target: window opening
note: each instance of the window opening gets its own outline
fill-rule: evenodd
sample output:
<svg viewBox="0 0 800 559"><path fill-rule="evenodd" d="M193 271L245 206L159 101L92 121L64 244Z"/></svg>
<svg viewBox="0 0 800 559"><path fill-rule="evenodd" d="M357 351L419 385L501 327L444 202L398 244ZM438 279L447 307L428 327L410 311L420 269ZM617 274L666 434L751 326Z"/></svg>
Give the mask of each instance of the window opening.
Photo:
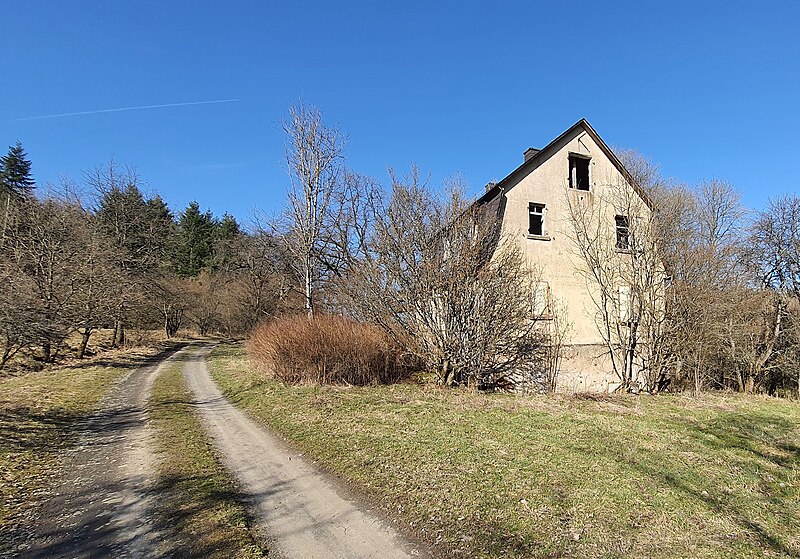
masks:
<svg viewBox="0 0 800 559"><path fill-rule="evenodd" d="M590 190L590 178L589 174L590 158L583 157L578 155L569 155L569 187L579 190L588 191Z"/></svg>
<svg viewBox="0 0 800 559"><path fill-rule="evenodd" d="M629 220L627 216L619 215L615 216L616 238L616 248L626 250L630 249L630 231Z"/></svg>
<svg viewBox="0 0 800 559"><path fill-rule="evenodd" d="M542 204L529 203L529 227L528 234L536 236L544 236L544 214L545 206Z"/></svg>

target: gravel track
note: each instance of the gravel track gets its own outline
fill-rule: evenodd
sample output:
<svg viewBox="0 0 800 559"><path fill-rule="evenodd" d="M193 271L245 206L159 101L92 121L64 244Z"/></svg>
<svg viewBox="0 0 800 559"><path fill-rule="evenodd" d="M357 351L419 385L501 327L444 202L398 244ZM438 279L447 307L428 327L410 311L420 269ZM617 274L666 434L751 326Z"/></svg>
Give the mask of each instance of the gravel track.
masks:
<svg viewBox="0 0 800 559"><path fill-rule="evenodd" d="M273 542L273 546L285 559L365 559L369 558L394 559L429 556L421 547L405 539L384 519L347 497L347 491L264 428L246 416L224 397L209 375L205 359L211 347L188 350L183 373L207 430L224 456L224 462L239 482L243 493L247 496L256 518Z"/></svg>
<svg viewBox="0 0 800 559"><path fill-rule="evenodd" d="M164 531L156 523L153 511L153 487L155 475L147 421L147 406L153 383L165 366L182 354L183 350L148 365L133 370L123 377L104 400L100 411L79 425L79 443L71 450L65 460L62 480L38 510L38 518L29 528L30 540L16 549L19 558L160 558L160 544Z"/></svg>

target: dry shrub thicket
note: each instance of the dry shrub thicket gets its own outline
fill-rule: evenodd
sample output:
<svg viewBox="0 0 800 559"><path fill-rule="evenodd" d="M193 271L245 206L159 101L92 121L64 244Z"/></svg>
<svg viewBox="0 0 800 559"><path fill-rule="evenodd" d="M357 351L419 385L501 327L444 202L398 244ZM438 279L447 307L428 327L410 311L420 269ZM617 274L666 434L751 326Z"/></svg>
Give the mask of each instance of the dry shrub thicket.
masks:
<svg viewBox="0 0 800 559"><path fill-rule="evenodd" d="M252 331L248 343L248 351L251 357L265 366L270 374L287 383L371 385L397 382L410 370L401 348L379 327L350 320L341 316L317 314L312 318L300 315L284 317L261 324Z"/></svg>

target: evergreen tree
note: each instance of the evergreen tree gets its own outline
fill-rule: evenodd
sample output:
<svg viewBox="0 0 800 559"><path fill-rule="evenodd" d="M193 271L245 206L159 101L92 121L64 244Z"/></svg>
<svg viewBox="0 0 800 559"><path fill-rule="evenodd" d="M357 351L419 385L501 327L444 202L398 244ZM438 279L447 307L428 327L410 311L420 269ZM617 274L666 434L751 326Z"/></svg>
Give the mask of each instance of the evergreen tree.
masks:
<svg viewBox="0 0 800 559"><path fill-rule="evenodd" d="M176 274L183 277L195 277L205 268L213 264L214 252L214 240L217 228L217 224L210 211L201 212L198 202L192 201L180 215L178 222L178 235L173 260L173 267Z"/></svg>
<svg viewBox="0 0 800 559"><path fill-rule="evenodd" d="M147 200L135 183L130 182L124 186L116 184L102 192L97 211L98 220L115 247L119 264L122 269L130 272L141 273L157 268L166 258L173 231L174 224L170 210L158 195Z"/></svg>
<svg viewBox="0 0 800 559"><path fill-rule="evenodd" d="M241 233L241 229L236 219L231 215L226 212L218 223L216 229L216 239L223 241L228 241L236 239Z"/></svg>
<svg viewBox="0 0 800 559"><path fill-rule="evenodd" d="M244 235L236 219L231 215L226 212L216 225L214 245L214 255L212 267L215 271L224 270L228 270L235 265L237 248L240 238Z"/></svg>
<svg viewBox="0 0 800 559"><path fill-rule="evenodd" d="M10 146L7 155L0 157L0 189L5 195L9 195L17 198L23 198L31 196L35 184L31 172L31 163L21 143L17 142L14 146Z"/></svg>

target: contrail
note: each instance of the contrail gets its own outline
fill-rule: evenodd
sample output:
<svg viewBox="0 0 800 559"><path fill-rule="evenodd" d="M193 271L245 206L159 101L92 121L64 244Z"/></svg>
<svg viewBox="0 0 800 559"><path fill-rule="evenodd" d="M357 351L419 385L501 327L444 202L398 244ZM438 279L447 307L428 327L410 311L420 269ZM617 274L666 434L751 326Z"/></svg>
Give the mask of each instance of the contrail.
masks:
<svg viewBox="0 0 800 559"><path fill-rule="evenodd" d="M198 105L215 104L238 102L241 99L224 99L219 100L187 102L140 106L116 108L86 111L44 115L14 119L9 120L13 122L27 121L87 115L107 113L140 110L175 107L181 107Z"/></svg>

